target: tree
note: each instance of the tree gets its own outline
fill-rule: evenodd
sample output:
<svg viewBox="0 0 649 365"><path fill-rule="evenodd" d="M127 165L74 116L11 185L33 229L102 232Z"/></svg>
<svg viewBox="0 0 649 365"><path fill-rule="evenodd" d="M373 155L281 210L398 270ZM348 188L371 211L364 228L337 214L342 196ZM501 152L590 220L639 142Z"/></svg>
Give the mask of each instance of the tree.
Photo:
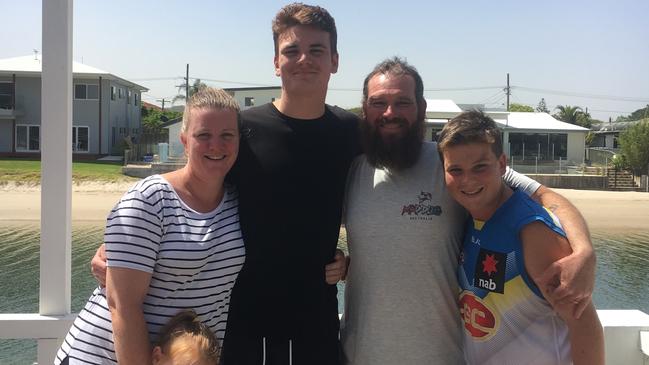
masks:
<svg viewBox="0 0 649 365"><path fill-rule="evenodd" d="M564 122L588 128L592 125L592 121L591 117L589 113L583 111L581 107L577 106L563 105L559 105L554 109L559 111L553 115L555 118Z"/></svg>
<svg viewBox="0 0 649 365"><path fill-rule="evenodd" d="M578 114L577 118L577 122L576 124L585 128L591 128L593 121L589 113L587 112L582 112Z"/></svg>
<svg viewBox="0 0 649 365"><path fill-rule="evenodd" d="M195 79L193 83L189 87L189 97L190 97L200 90L208 86L199 79ZM186 91L184 94L180 92L186 88L185 84L178 86L179 92L179 94L173 97L172 104L175 104L176 101L181 100L186 100Z"/></svg>
<svg viewBox="0 0 649 365"><path fill-rule="evenodd" d="M361 117L362 113L362 108L360 107L353 107L346 110L352 113L357 115L357 116Z"/></svg>
<svg viewBox="0 0 649 365"><path fill-rule="evenodd" d="M550 110L548 109L545 101L543 97L538 104L536 108L536 111L539 112L550 113Z"/></svg>
<svg viewBox="0 0 649 365"><path fill-rule="evenodd" d="M618 140L621 148L621 151L628 165L637 173L642 173L646 172L649 165L649 119L645 119L623 131L620 135Z"/></svg>
<svg viewBox="0 0 649 365"><path fill-rule="evenodd" d="M151 134L152 133L157 133L161 132L161 126L165 121L177 118L182 116L182 113L167 110L163 112L163 111L155 109L142 108L141 110L143 132Z"/></svg>
<svg viewBox="0 0 649 365"><path fill-rule="evenodd" d="M628 119L632 121L646 119L644 118L649 118L649 103L645 108L639 109L635 111L629 115Z"/></svg>
<svg viewBox="0 0 649 365"><path fill-rule="evenodd" d="M591 131L586 135L585 140L586 146L590 147L594 140L596 135Z"/></svg>
<svg viewBox="0 0 649 365"><path fill-rule="evenodd" d="M533 108L530 106L522 104L515 103L511 103L508 111L513 112L534 112L534 108Z"/></svg>

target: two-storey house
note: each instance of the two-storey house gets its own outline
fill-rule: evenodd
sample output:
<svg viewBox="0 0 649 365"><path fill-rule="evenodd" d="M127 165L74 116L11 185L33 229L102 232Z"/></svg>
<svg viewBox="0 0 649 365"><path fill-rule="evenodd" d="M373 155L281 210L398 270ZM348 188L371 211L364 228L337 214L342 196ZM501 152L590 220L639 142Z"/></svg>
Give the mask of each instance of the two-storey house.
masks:
<svg viewBox="0 0 649 365"><path fill-rule="evenodd" d="M76 157L104 155L120 152L125 139L136 139L141 132L141 94L149 89L104 71L81 63L73 62L73 111L72 150ZM41 114L41 58L36 56L28 56L5 59L0 59L0 155L7 156L36 155L40 154L41 125L48 122L47 116Z"/></svg>

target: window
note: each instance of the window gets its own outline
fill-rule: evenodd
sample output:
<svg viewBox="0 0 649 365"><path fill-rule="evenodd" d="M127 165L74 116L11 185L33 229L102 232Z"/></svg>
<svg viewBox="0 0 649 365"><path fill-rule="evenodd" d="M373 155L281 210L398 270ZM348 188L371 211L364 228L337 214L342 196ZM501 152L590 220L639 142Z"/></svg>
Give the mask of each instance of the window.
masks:
<svg viewBox="0 0 649 365"><path fill-rule="evenodd" d="M254 97L245 97L245 106L249 107L250 106L254 106Z"/></svg>
<svg viewBox="0 0 649 365"><path fill-rule="evenodd" d="M118 98L121 99L123 98L124 93L123 88L119 88L118 91Z"/></svg>
<svg viewBox="0 0 649 365"><path fill-rule="evenodd" d="M116 87L112 86L111 87L111 100L115 100L116 94Z"/></svg>
<svg viewBox="0 0 649 365"><path fill-rule="evenodd" d="M76 84L74 91L74 98L82 100L98 100L99 93L99 89L98 85L88 84Z"/></svg>
<svg viewBox="0 0 649 365"><path fill-rule="evenodd" d="M0 82L0 109L13 109L13 98L14 94L13 87L13 83L5 82Z"/></svg>
<svg viewBox="0 0 649 365"><path fill-rule="evenodd" d="M127 93L127 104L130 104L131 102L131 94L132 96L131 90L128 90Z"/></svg>
<svg viewBox="0 0 649 365"><path fill-rule="evenodd" d="M515 159L532 160L538 159L539 160L551 161L560 158L566 158L567 154L567 134L522 133L509 133L510 153Z"/></svg>
<svg viewBox="0 0 649 365"><path fill-rule="evenodd" d="M138 104L138 94L136 93L134 93L134 105L137 106Z"/></svg>
<svg viewBox="0 0 649 365"><path fill-rule="evenodd" d="M85 126L73 126L72 133L72 146L73 152L89 152L89 143L88 145L89 137L89 127Z"/></svg>
<svg viewBox="0 0 649 365"><path fill-rule="evenodd" d="M38 152L40 149L40 126L36 125L16 125L16 151L23 152Z"/></svg>

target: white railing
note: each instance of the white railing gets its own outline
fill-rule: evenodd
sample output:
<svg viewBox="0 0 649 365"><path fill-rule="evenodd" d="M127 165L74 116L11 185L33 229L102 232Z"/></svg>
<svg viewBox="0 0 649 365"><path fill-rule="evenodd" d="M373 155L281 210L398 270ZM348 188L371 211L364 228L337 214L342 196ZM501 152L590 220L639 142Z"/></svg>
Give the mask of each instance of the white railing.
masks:
<svg viewBox="0 0 649 365"><path fill-rule="evenodd" d="M598 315L604 328L605 340L606 363L610 365L642 365L649 364L649 315L638 310L598 310ZM0 339L37 339L39 343L38 356L38 364L52 364L56 352L75 317L74 314L63 316L43 316L36 314L0 314Z"/></svg>

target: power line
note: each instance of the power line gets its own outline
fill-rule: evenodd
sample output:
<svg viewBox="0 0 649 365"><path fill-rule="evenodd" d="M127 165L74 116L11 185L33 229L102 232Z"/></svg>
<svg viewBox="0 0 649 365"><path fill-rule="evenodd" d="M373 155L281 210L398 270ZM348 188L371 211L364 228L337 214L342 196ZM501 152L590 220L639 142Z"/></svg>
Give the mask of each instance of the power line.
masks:
<svg viewBox="0 0 649 365"><path fill-rule="evenodd" d="M595 94L590 94L564 91L544 89L533 88L518 86L512 86L512 88L523 91L527 91L537 93L542 93L558 95L578 97L595 99L610 100L621 101L638 102L649 103L649 98L637 97L616 96Z"/></svg>
<svg viewBox="0 0 649 365"><path fill-rule="evenodd" d="M177 77L163 77L143 78L137 78L129 79L127 80L134 81L165 81L182 79L184 77L180 76L175 76Z"/></svg>

